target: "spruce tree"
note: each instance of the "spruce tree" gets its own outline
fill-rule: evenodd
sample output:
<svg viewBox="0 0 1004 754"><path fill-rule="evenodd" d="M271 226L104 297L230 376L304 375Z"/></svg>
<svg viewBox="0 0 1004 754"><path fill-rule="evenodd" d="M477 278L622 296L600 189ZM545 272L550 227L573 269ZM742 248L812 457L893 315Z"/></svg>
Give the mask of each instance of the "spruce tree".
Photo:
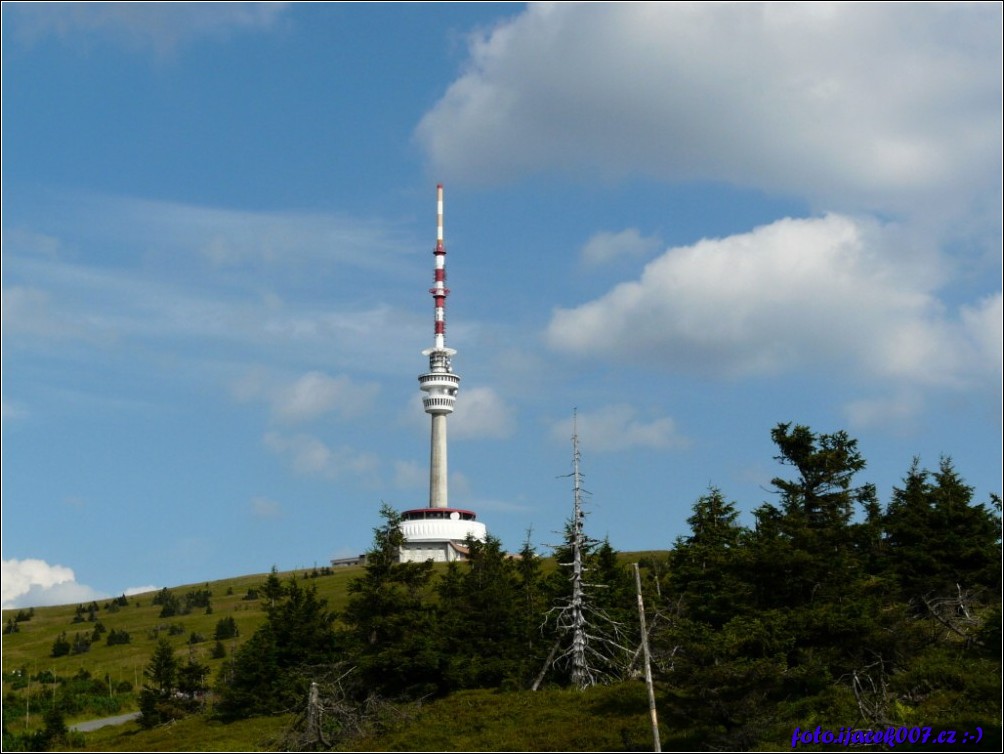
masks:
<svg viewBox="0 0 1004 754"><path fill-rule="evenodd" d="M488 534L484 543L470 537L467 542L468 560L462 565L452 564L438 586L440 601L438 625L442 634L450 637L450 643L444 654L444 682L448 688L493 688L506 681L517 683L525 654L521 601L516 566L502 548L500 540Z"/></svg>
<svg viewBox="0 0 1004 754"><path fill-rule="evenodd" d="M349 584L350 597L343 618L347 626L346 637L364 686L386 697L420 696L439 690L442 653L448 649L445 637L440 635L434 623L434 607L428 595L433 563L399 562L404 541L399 514L386 504L380 510L385 523L374 530L374 543L367 556L364 574Z"/></svg>
<svg viewBox="0 0 1004 754"><path fill-rule="evenodd" d="M867 465L857 448L857 442L842 431L831 434L815 434L807 427L778 424L770 433L780 452L774 459L798 472L793 479L775 477L772 482L781 506L766 503L755 512L757 524L753 539L757 549L757 598L763 608L794 608L825 596L836 598L847 585L861 577L866 560L859 548L862 538L851 522L857 504L867 511L876 509L874 485L853 486L854 475Z"/></svg>
<svg viewBox="0 0 1004 754"><path fill-rule="evenodd" d="M707 494L698 499L687 522L691 532L689 536L678 538L670 557L670 584L673 596L682 598L685 617L719 628L748 605L749 591L743 580L742 560L744 555L740 545L747 531L737 523L739 513L734 502L727 501L719 489L712 487Z"/></svg>
<svg viewBox="0 0 1004 754"><path fill-rule="evenodd" d="M333 625L336 616L328 609L326 600L318 597L315 585L303 587L294 578L282 587L282 594L272 606L267 608L267 619L222 668L217 684L219 696L217 711L225 719L235 719L258 714L270 714L295 708L305 700L311 681L316 677L323 675L342 658Z"/></svg>
<svg viewBox="0 0 1004 754"><path fill-rule="evenodd" d="M959 589L996 594L1000 592L1000 560L999 517L982 505L973 503L973 488L965 484L956 471L950 458L942 458L937 472L933 473L920 468L919 460L915 459L901 487L894 488L893 496L884 516L886 559L888 569L898 581L903 599L917 601L955 595Z"/></svg>
<svg viewBox="0 0 1004 754"><path fill-rule="evenodd" d="M184 716L184 712L174 700L174 693L177 687L178 672L179 666L172 647L167 639L160 638L144 674L148 680L144 685L139 697L139 703L141 714L139 721L143 727L151 727Z"/></svg>

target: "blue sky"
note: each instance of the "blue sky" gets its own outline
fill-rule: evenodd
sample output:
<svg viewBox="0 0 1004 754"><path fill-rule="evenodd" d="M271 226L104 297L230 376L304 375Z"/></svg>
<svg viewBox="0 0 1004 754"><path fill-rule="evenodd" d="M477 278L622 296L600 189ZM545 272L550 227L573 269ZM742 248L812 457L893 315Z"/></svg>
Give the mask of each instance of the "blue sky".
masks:
<svg viewBox="0 0 1004 754"><path fill-rule="evenodd" d="M997 4L3 4L3 606L83 601L132 590L317 565L368 548L382 500L404 510L427 502L428 430L416 380L431 342L435 183L445 183L445 229L450 286L447 339L463 384L450 427L450 503L473 509L508 548L554 543L570 508L571 415L577 409L591 533L624 550L667 548L685 529L692 503L713 484L738 503L747 524L779 474L769 430L782 421L855 436L884 503L916 455L930 469L948 454L981 501L1001 490L1001 6Z"/></svg>

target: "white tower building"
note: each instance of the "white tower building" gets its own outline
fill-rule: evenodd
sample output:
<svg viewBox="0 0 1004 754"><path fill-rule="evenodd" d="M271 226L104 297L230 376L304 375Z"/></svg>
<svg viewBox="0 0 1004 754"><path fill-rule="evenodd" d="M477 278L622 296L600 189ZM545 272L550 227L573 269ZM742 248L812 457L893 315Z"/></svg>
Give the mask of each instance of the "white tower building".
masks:
<svg viewBox="0 0 1004 754"><path fill-rule="evenodd" d="M434 287L429 289L434 299L434 346L421 352L429 358L429 371L418 377L425 411L431 418L429 495L428 507L404 511L402 515L402 531L406 540L401 555L402 561L450 561L466 557L465 540L470 536L483 541L486 535L485 524L477 522L473 511L449 507L448 485L447 418L454 410L461 377L452 371L452 358L457 352L445 344L445 303L450 291L446 286L446 251L443 240L443 188L441 184L437 186L437 239L434 251Z"/></svg>

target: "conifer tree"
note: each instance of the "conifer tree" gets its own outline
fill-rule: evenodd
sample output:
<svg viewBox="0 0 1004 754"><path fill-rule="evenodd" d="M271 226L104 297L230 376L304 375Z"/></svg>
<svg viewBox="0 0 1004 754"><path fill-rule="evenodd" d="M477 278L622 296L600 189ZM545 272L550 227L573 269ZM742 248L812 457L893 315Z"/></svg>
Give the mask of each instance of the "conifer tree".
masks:
<svg viewBox="0 0 1004 754"><path fill-rule="evenodd" d="M428 594L432 571L432 563L399 562L404 541L399 514L386 504L380 510L385 523L374 530L374 544L367 556L364 574L349 584L350 598L343 617L348 627L346 640L352 648L362 682L366 687L388 697L424 695L439 688L441 656L445 638L438 635L434 622L434 609Z"/></svg>
<svg viewBox="0 0 1004 754"><path fill-rule="evenodd" d="M184 716L184 712L176 702L174 695L177 685L179 666L172 647L167 639L160 638L144 674L148 680L140 693L139 702L141 713L140 722L143 727L152 727Z"/></svg>
<svg viewBox="0 0 1004 754"><path fill-rule="evenodd" d="M503 550L499 539L488 534L484 543L470 537L467 542L468 558L465 564L452 564L438 586L440 601L438 624L442 635L450 637L450 643L444 654L444 682L450 688L494 688L506 681L517 682L525 654L523 639L519 585L515 564Z"/></svg>
<svg viewBox="0 0 1004 754"><path fill-rule="evenodd" d="M274 605L267 608L267 619L223 667L217 682L219 697L217 711L225 719L235 719L258 714L270 714L294 708L305 699L311 680L340 659L339 647L333 627L335 616L328 608L325 600L319 597L315 586L304 587L292 578L282 589L282 595Z"/></svg>
<svg viewBox="0 0 1004 754"><path fill-rule="evenodd" d="M744 554L740 546L747 530L736 523L739 513L734 502L728 502L719 489L712 487L707 494L698 499L694 505L692 514L687 520L691 532L689 536L677 538L670 560L672 595L682 597L686 616L718 629L745 608L749 598L749 591L742 579L742 561Z"/></svg>
<svg viewBox="0 0 1004 754"><path fill-rule="evenodd" d="M277 567L273 565L268 576L259 591L267 602L266 608L272 608L283 597L285 590L281 581L278 575Z"/></svg>
<svg viewBox="0 0 1004 754"><path fill-rule="evenodd" d="M936 538L932 544L941 567L943 582L970 589L985 589L999 597L1001 586L999 521L983 504L973 504L974 488L965 484L956 471L950 457L941 458L938 471L933 474L934 485L931 490Z"/></svg>
<svg viewBox="0 0 1004 754"><path fill-rule="evenodd" d="M857 442L842 431L831 434L815 434L807 427L778 424L770 433L780 453L774 458L783 465L792 466L797 473L794 479L775 478L771 481L780 499L780 507L766 503L755 512L757 525L753 540L756 546L757 598L763 608L792 608L820 598L822 589L829 596L836 596L847 584L860 578L865 561L858 546L862 539L851 522L857 504L867 511L875 511L875 493L874 485L852 486L854 475L865 467L865 461L857 449Z"/></svg>
<svg viewBox="0 0 1004 754"><path fill-rule="evenodd" d="M983 591L996 594L1000 591L1000 560L999 517L982 505L973 503L973 488L962 482L950 458L943 458L936 473L919 468L919 459L914 460L901 487L894 488L893 497L884 515L885 541L888 566L899 582L903 599L937 598L957 593L958 589Z"/></svg>
<svg viewBox="0 0 1004 754"><path fill-rule="evenodd" d="M919 459L915 457L900 487L894 487L892 498L887 508L883 523L885 531L885 560L892 575L899 583L902 595L908 600L929 591L931 575L937 572L938 566L933 550L929 547L934 519L932 507L930 476L928 471L920 467Z"/></svg>

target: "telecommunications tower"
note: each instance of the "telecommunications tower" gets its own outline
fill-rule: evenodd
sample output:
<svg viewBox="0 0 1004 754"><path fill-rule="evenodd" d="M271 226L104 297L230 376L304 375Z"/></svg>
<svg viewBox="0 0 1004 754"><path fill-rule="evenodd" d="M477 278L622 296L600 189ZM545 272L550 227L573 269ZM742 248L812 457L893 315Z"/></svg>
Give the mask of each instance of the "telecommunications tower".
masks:
<svg viewBox="0 0 1004 754"><path fill-rule="evenodd" d="M443 228L443 188L440 183L437 187L437 237L434 251L434 286L429 289L434 301L434 345L421 353L429 359L429 370L418 377L424 409L431 419L429 489L428 507L402 512L402 526L405 542L401 555L402 561L448 561L464 559L467 551L464 543L469 535L483 542L486 535L485 524L477 522L473 511L449 507L448 489L447 418L454 410L461 378L452 370L452 358L457 352L445 344L446 321L445 312L446 299L450 292L446 285L446 253Z"/></svg>

